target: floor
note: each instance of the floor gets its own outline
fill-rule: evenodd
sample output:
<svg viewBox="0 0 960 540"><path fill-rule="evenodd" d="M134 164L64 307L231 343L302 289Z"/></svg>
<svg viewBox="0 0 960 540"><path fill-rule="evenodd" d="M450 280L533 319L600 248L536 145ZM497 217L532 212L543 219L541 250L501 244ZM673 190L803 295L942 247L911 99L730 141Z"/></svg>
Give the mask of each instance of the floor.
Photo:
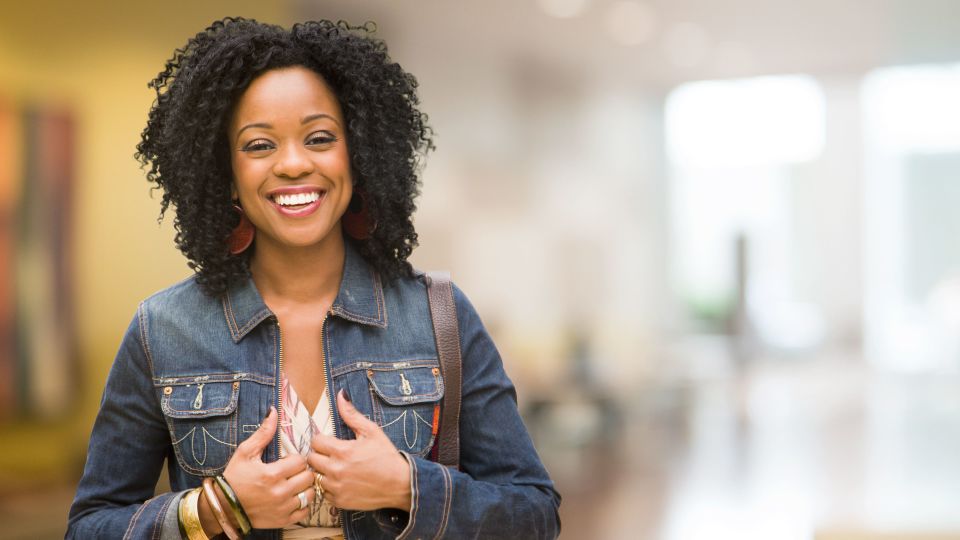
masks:
<svg viewBox="0 0 960 540"><path fill-rule="evenodd" d="M565 498L562 513L565 538L688 540L770 540L960 539L960 374L912 375L871 372L858 359L832 355L761 362L732 373L707 368L705 376L675 377L624 399L625 419L619 444L600 452L589 444L578 450L552 450L543 452Z"/></svg>

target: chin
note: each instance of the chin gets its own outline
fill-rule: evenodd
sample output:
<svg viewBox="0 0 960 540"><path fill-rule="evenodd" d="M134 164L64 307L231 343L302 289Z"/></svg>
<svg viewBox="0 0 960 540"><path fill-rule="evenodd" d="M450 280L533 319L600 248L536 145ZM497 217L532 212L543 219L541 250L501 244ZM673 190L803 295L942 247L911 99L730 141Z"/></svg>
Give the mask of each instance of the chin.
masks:
<svg viewBox="0 0 960 540"><path fill-rule="evenodd" d="M339 233L332 232L323 236L297 237L288 238L281 242L285 247L294 248L307 248L320 246L328 243L333 240L333 236L339 234Z"/></svg>

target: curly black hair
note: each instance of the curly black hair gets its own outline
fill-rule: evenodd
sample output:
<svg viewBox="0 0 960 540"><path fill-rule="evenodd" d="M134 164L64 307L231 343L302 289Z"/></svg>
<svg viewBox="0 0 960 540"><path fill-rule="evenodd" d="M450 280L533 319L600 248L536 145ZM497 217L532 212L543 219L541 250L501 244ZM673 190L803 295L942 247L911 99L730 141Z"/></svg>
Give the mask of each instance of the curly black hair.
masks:
<svg viewBox="0 0 960 540"><path fill-rule="evenodd" d="M216 21L176 50L157 77L147 85L157 93L134 157L147 169L146 178L163 191L160 220L172 203L175 209L176 245L186 256L201 288L214 297L249 275L249 253L231 256L226 241L239 220L231 201L232 172L226 132L235 103L254 78L268 70L302 65L320 74L331 87L344 113L354 189L363 191L371 220L377 224L369 238L360 241L347 237L387 283L396 278L413 274L408 258L418 241L412 218L419 189L418 171L421 160L433 147L432 132L419 108L416 79L389 58L385 42L373 37L374 25L357 26L324 20L297 23L289 29L248 19L230 17Z"/></svg>

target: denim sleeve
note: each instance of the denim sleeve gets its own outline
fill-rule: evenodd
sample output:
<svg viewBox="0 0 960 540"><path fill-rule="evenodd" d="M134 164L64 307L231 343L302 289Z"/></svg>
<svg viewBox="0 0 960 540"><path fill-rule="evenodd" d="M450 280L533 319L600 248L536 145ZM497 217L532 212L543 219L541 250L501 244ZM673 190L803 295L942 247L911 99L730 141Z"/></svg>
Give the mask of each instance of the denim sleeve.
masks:
<svg viewBox="0 0 960 540"><path fill-rule="evenodd" d="M155 487L170 444L168 432L152 382L152 365L144 334L144 309L142 304L125 334L108 377L90 439L85 468L69 513L67 539L112 538L160 538L163 520L172 504L178 500L178 493L165 493L154 497Z"/></svg>
<svg viewBox="0 0 960 540"><path fill-rule="evenodd" d="M540 460L518 412L515 390L503 368L500 356L472 306L460 290L455 287L454 293L459 321L463 370L460 427L460 472L422 458L407 455L411 465L412 503L405 528L396 538L513 538L536 539L556 538L561 531L558 510L561 499Z"/></svg>

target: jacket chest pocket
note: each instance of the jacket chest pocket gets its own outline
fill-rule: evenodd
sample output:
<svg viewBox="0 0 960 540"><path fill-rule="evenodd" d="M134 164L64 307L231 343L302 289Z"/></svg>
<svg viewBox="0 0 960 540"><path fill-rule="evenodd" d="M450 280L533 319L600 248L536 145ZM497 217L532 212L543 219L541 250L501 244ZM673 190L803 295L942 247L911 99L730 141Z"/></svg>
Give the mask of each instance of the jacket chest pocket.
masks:
<svg viewBox="0 0 960 540"><path fill-rule="evenodd" d="M367 369L367 377L372 396L373 419L385 432L397 448L414 455L425 456L432 447L436 434L434 422L438 420L440 400L444 392L443 381L438 367L405 367L389 369Z"/></svg>
<svg viewBox="0 0 960 540"><path fill-rule="evenodd" d="M192 383L170 384L162 388L161 408L168 425L176 458L183 469L191 474L204 476L216 474L222 471L237 445L237 407L240 381L211 382L197 381Z"/></svg>

